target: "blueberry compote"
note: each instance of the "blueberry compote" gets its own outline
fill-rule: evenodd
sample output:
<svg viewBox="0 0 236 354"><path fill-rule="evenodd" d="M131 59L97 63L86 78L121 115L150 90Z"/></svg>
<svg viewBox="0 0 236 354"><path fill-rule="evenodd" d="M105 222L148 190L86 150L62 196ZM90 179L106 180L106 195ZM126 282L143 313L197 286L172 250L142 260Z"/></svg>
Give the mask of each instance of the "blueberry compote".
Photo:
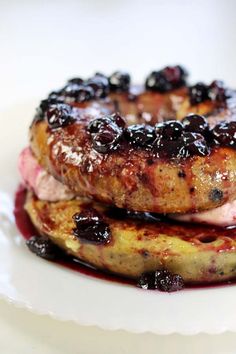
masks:
<svg viewBox="0 0 236 354"><path fill-rule="evenodd" d="M186 83L187 73L185 69L178 65L179 66L168 66L163 69L159 71L154 71L150 73L146 80L145 85L147 90L154 91L162 93L168 92L168 91L179 88L185 85Z"/></svg>
<svg viewBox="0 0 236 354"><path fill-rule="evenodd" d="M109 86L111 91L122 92L126 92L129 90L130 84L131 78L130 80L130 76L127 72L119 71L115 71L109 78Z"/></svg>
<svg viewBox="0 0 236 354"><path fill-rule="evenodd" d="M219 80L215 80L209 85L207 85L201 82L189 87L189 97L191 105L194 105L199 104L205 101L209 100L213 101L220 106L225 104L226 100L232 96L232 92L228 89L225 86L223 82Z"/></svg>
<svg viewBox="0 0 236 354"><path fill-rule="evenodd" d="M105 222L100 214L93 208L88 208L79 213L76 213L73 217L75 224L75 228L73 229L73 233L77 238L83 242L85 242L99 245L102 244L106 244L110 242L112 237L111 232L109 225Z"/></svg>
<svg viewBox="0 0 236 354"><path fill-rule="evenodd" d="M236 148L236 122L219 122L212 130L205 117L201 115L194 114L190 114L181 121L171 120L157 124L153 126L141 124L126 126L125 120L119 114L112 114L114 115L101 117L93 120L88 125L87 130L91 136L92 145L95 150L101 153L106 153L116 151L120 148L139 149L149 150L155 157L174 159L187 158L193 156L206 156L210 154L212 147L221 146Z"/></svg>
<svg viewBox="0 0 236 354"><path fill-rule="evenodd" d="M171 273L167 270L163 269L162 270L158 270L153 272L147 272L141 275L141 276L138 281L138 286L143 289L147 290L147 289L164 291L165 292L171 292L180 290L184 288L184 283L183 279L180 275Z"/></svg>
<svg viewBox="0 0 236 354"><path fill-rule="evenodd" d="M57 128L64 127L74 122L73 109L70 105L66 104L58 103L54 104L50 104L47 111L46 115L48 124L51 129L55 129Z"/></svg>

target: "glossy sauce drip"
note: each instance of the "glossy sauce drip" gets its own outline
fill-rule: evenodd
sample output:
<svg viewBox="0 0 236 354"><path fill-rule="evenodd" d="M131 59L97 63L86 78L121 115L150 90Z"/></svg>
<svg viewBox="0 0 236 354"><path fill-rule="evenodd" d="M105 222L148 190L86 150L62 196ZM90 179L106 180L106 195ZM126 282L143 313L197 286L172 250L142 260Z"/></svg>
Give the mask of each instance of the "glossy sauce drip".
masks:
<svg viewBox="0 0 236 354"><path fill-rule="evenodd" d="M141 213L129 212L122 210L118 215L117 210L110 209L107 214L108 217L114 217L115 214L117 218L125 218L134 219L137 223L137 227L144 222L154 223L158 221L163 232L169 232L175 225L175 233L178 229L180 234L183 234L184 226L187 233L192 232L193 235L201 236L202 242L207 244L215 240L211 239L213 232L216 238L218 235L224 235L227 239L236 237L236 229L222 229L214 227L195 225L188 225L171 221L160 217L156 214L148 213ZM109 281L132 285L136 286L136 281L132 279L128 279L123 277L101 271L77 259L68 256L62 253L60 259L53 261L61 266L65 267L91 277ZM32 223L27 213L24 208L24 206L26 195L26 191L23 187L19 187L15 197L15 205L14 212L16 224L24 239L27 240L34 235L39 235ZM220 286L235 284L235 281L226 281L228 282L205 284L187 284L187 288L200 288ZM230 245L226 242L223 248L227 249ZM190 241L188 237L183 237L181 238Z"/></svg>

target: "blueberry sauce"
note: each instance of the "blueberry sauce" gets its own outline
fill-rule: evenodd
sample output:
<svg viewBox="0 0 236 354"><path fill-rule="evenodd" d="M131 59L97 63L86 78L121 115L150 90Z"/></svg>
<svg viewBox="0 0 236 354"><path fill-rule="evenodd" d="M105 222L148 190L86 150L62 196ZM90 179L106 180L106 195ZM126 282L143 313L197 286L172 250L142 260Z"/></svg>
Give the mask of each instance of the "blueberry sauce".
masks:
<svg viewBox="0 0 236 354"><path fill-rule="evenodd" d="M189 87L189 97L191 105L196 105L208 100L213 101L220 106L224 105L227 99L231 97L233 93L228 89L225 86L223 82L219 80L215 80L209 85L207 85L201 82Z"/></svg>
<svg viewBox="0 0 236 354"><path fill-rule="evenodd" d="M46 113L48 124L51 129L58 129L56 128L64 127L74 122L73 111L72 107L67 104L58 103L56 104L50 104Z"/></svg>
<svg viewBox="0 0 236 354"><path fill-rule="evenodd" d="M75 224L75 228L73 229L73 233L77 238L81 240L81 242L90 243L99 245L102 244L106 244L110 242L112 237L111 232L109 225L105 222L100 214L93 208L88 208L80 213L76 213L73 217Z"/></svg>
<svg viewBox="0 0 236 354"><path fill-rule="evenodd" d="M210 154L212 148L216 146L221 146L230 147L236 149L236 122L221 122L217 124L211 129L205 117L197 114L190 114L181 121L171 120L156 124L155 127L145 124L138 124L127 126L125 121L118 113L111 116L104 116L93 120L88 124L87 131L90 133L93 147L96 151L103 153L107 153L118 149L128 143L133 148L138 149L140 148L152 151L153 155L157 157L174 159L187 158L193 156L206 156Z"/></svg>
<svg viewBox="0 0 236 354"><path fill-rule="evenodd" d="M98 279L136 286L149 289L153 287L158 288L155 284L155 275L144 273L137 282L136 280L127 278L97 269L90 265L73 257L67 255L62 251L58 251L57 255L49 260L59 265L78 272L78 273ZM24 187L20 186L17 191L15 197L15 205L14 209L15 221L18 229L25 240L29 242L29 240L36 236L41 237L33 225L27 213L24 208L24 205L26 197L26 191ZM140 220L141 224L144 220L151 222L162 221L162 217L155 214L150 213L130 212L119 208L120 213L115 207L115 210L109 209L110 217L116 215L117 218L125 218L127 217L131 219ZM201 242L209 244L214 241L217 236L217 228L205 226L192 225L193 234L195 231L195 227L198 227L202 235L202 239ZM172 291L172 284L179 288L174 290L178 290L183 287L182 279L177 275L169 275L167 272L164 276L163 286L167 286L170 288L162 290ZM227 285L235 285L236 281L234 280L219 283L203 284L200 283L196 284L186 284L185 288L190 289L196 289L217 287L221 287ZM221 230L220 234L228 235L232 233L232 237L236 237L236 230L229 230L225 229L225 231ZM164 233L169 231L168 222L171 226L171 222L164 219L162 232ZM174 283L170 283L168 277L174 277ZM192 226L187 226L190 231ZM213 232L216 237L211 237ZM145 258L145 251L143 254Z"/></svg>
<svg viewBox="0 0 236 354"><path fill-rule="evenodd" d="M167 270L163 269L164 270L158 270L156 271L143 273L139 279L137 285L141 288L147 290L157 290L167 292L171 292L180 290L184 288L184 282L181 276L177 274L173 274L171 273Z"/></svg>
<svg viewBox="0 0 236 354"><path fill-rule="evenodd" d="M94 98L95 96L95 92L92 86L88 85L80 84L81 85L75 84L71 84L70 82L63 90L63 95L66 103L71 103L75 102L78 103L82 103L90 100Z"/></svg>
<svg viewBox="0 0 236 354"><path fill-rule="evenodd" d="M130 80L130 76L127 72L119 71L115 71L109 78L109 83L110 89L111 91L122 92L126 92L129 90L130 84L131 78Z"/></svg>
<svg viewBox="0 0 236 354"><path fill-rule="evenodd" d="M187 73L185 69L180 66L168 66L163 69L159 71L154 71L150 73L146 80L145 85L147 90L154 91L162 93L164 93L174 89L180 88L180 87L185 85L186 83Z"/></svg>
<svg viewBox="0 0 236 354"><path fill-rule="evenodd" d="M40 237L36 236L31 236L26 242L26 244L31 252L42 258L46 259L47 260L53 260L57 259L60 254L60 251L47 237L43 236Z"/></svg>

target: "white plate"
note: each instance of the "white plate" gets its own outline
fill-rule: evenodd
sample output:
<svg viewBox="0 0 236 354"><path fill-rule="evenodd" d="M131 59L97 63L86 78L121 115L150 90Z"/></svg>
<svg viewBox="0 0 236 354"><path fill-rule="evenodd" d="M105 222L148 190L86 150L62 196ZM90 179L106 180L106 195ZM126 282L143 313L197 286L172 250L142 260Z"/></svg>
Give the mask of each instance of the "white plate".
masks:
<svg viewBox="0 0 236 354"><path fill-rule="evenodd" d="M203 289L190 289L171 294L149 291L144 291L131 286L114 283L89 277L45 261L33 255L26 249L24 241L15 227L13 215L13 195L19 181L16 167L17 157L21 149L27 142L27 130L34 111L35 102L29 104L15 106L10 110L1 113L0 120L1 127L0 138L1 143L0 156L1 173L0 180L0 296L10 301L18 306L25 307L36 313L50 315L61 320L72 320L83 325L96 325L105 329L123 329L134 332L144 332L148 331L163 334L177 333L184 334L195 334L202 332L217 334L228 330L236 332L236 316L234 311L236 294L236 286L228 286Z"/></svg>

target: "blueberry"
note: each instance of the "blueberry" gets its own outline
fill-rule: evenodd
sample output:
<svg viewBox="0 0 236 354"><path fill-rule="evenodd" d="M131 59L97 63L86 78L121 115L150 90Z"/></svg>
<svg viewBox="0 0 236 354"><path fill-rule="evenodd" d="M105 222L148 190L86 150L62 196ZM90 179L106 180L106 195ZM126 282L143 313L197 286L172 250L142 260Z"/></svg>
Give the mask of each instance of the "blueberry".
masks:
<svg viewBox="0 0 236 354"><path fill-rule="evenodd" d="M94 120L89 123L87 129L91 135L92 143L95 150L101 153L108 153L109 151L116 150L123 133L123 127L125 123L122 118L117 114L113 114L113 115L100 118Z"/></svg>
<svg viewBox="0 0 236 354"><path fill-rule="evenodd" d="M161 72L160 72L155 71L151 72L147 78L145 83L146 89L153 91L158 91L156 92L164 93L171 90L172 88L171 84L169 83Z"/></svg>
<svg viewBox="0 0 236 354"><path fill-rule="evenodd" d="M209 131L209 127L208 123L204 117L200 115L195 114L191 114L187 116L182 120L183 127L184 125L184 130L188 132L192 132L199 133L203 135L207 135Z"/></svg>
<svg viewBox="0 0 236 354"><path fill-rule="evenodd" d="M209 87L209 95L212 100L220 103L224 103L228 97L229 99L231 95L231 94L230 90L225 87L224 82L219 80L216 80L212 82Z"/></svg>
<svg viewBox="0 0 236 354"><path fill-rule="evenodd" d="M151 146L155 139L155 129L151 126L142 124L140 125L132 125L127 128L125 133L126 137L128 140L133 146L142 147L146 147Z"/></svg>
<svg viewBox="0 0 236 354"><path fill-rule="evenodd" d="M218 144L231 147L236 148L236 122L234 121L230 122L222 122L218 124L214 127L212 131L213 137Z"/></svg>
<svg viewBox="0 0 236 354"><path fill-rule="evenodd" d="M87 129L91 134L96 133L97 133L102 125L110 124L114 124L118 127L122 129L123 128L126 126L126 122L118 113L114 113L114 114L106 116L92 120L89 124L87 128Z"/></svg>
<svg viewBox="0 0 236 354"><path fill-rule="evenodd" d="M103 75L98 73L91 78L87 81L87 85L89 85L94 91L95 97L98 98L104 98L108 95L109 91L109 82L107 78Z"/></svg>
<svg viewBox="0 0 236 354"><path fill-rule="evenodd" d="M209 91L208 86L203 83L200 82L195 85L190 87L189 88L189 93L190 103L193 105L195 105L203 102L211 98L209 96Z"/></svg>
<svg viewBox="0 0 236 354"><path fill-rule="evenodd" d="M169 66L159 71L153 71L147 78L145 83L146 89L163 93L171 90L176 89L186 84L187 72L180 66L175 66L171 67Z"/></svg>
<svg viewBox="0 0 236 354"><path fill-rule="evenodd" d="M209 154L210 151L205 139L202 135L198 133L186 132L183 136L183 144L179 151L178 156L181 157L187 157L195 155L201 156L205 156Z"/></svg>
<svg viewBox="0 0 236 354"><path fill-rule="evenodd" d="M109 83L111 91L125 92L129 90L130 84L130 76L127 72L119 71L115 71L109 78Z"/></svg>
<svg viewBox="0 0 236 354"><path fill-rule="evenodd" d="M94 119L89 123L87 128L88 132L92 134L97 133L102 125L106 124L110 124L112 122L109 115L104 117Z"/></svg>
<svg viewBox="0 0 236 354"><path fill-rule="evenodd" d="M180 150L183 145L183 143L181 139L171 141L160 136L157 136L157 139L154 141L153 146L153 147L157 154L160 158L174 158L178 157L179 153Z"/></svg>
<svg viewBox="0 0 236 354"><path fill-rule="evenodd" d="M182 135L183 131L183 126L181 122L173 120L170 120L163 123L156 124L156 131L157 135L164 138L165 139L172 140L176 140Z"/></svg>
<svg viewBox="0 0 236 354"><path fill-rule="evenodd" d="M41 101L39 106L36 110L36 114L34 118L35 121L39 121L44 119L45 117L46 111L48 110L49 106L53 104L61 103L63 102L59 97L55 96L48 96L50 97L46 99Z"/></svg>
<svg viewBox="0 0 236 354"><path fill-rule="evenodd" d="M162 70L163 74L167 81L171 83L172 87L172 88L176 88L184 84L186 79L188 75L186 70L182 67L178 65L176 66L168 66Z"/></svg>
<svg viewBox="0 0 236 354"><path fill-rule="evenodd" d="M122 135L122 131L115 123L111 122L107 123L102 123L99 127L99 128L98 132L92 135L92 138L93 148L97 151L101 153L107 153L113 150L116 150L117 148Z"/></svg>
<svg viewBox="0 0 236 354"><path fill-rule="evenodd" d="M36 255L40 257L48 260L52 260L56 259L59 253L59 249L47 238L42 236L32 236L28 241L27 239L26 244L31 252L35 253Z"/></svg>
<svg viewBox="0 0 236 354"><path fill-rule="evenodd" d="M71 102L82 103L90 100L94 98L94 91L92 87L88 85L82 85L72 84L68 84L63 90L63 94L65 98L65 101L69 103Z"/></svg>
<svg viewBox="0 0 236 354"><path fill-rule="evenodd" d="M69 84L74 84L79 85L83 84L84 80L80 78L76 77L77 78L73 78L69 80L68 81Z"/></svg>
<svg viewBox="0 0 236 354"><path fill-rule="evenodd" d="M188 75L188 71L183 66L177 65L178 69L179 67L180 75L181 79L185 81L187 79Z"/></svg>
<svg viewBox="0 0 236 354"><path fill-rule="evenodd" d="M119 114L118 113L114 113L114 114L110 116L111 121L113 121L117 126L121 128L125 128L126 124L126 122L124 118Z"/></svg>
<svg viewBox="0 0 236 354"><path fill-rule="evenodd" d="M210 192L209 195L209 199L214 202L220 202L223 198L224 194L223 191L217 188L213 188Z"/></svg>
<svg viewBox="0 0 236 354"><path fill-rule="evenodd" d="M209 148L204 138L201 134L188 132L184 132L179 138L174 140L170 140L166 139L161 136L158 137L154 143L154 147L158 156L162 158L186 158L195 155L201 156L205 156L209 154Z"/></svg>
<svg viewBox="0 0 236 354"><path fill-rule="evenodd" d="M63 101L62 96L62 90L58 90L50 92L49 97L48 95L48 99L53 99L59 101Z"/></svg>
<svg viewBox="0 0 236 354"><path fill-rule="evenodd" d="M168 270L162 269L164 270L158 270L156 271L143 273L139 279L138 278L138 283L137 285L143 289L147 290L148 289L157 290L165 292L171 292L180 290L184 288L184 283L183 278L179 275L170 273Z"/></svg>
<svg viewBox="0 0 236 354"><path fill-rule="evenodd" d="M54 104L50 105L46 113L47 117L48 124L51 129L54 129L67 126L67 125L72 124L75 120L73 114L73 112L72 107L66 104L56 103L58 104Z"/></svg>
<svg viewBox="0 0 236 354"><path fill-rule="evenodd" d="M76 226L73 230L73 234L83 242L93 243L98 245L101 244L108 244L111 240L111 231L109 225L105 222L100 214L96 210L92 208L88 208L79 213L76 213L73 217Z"/></svg>

